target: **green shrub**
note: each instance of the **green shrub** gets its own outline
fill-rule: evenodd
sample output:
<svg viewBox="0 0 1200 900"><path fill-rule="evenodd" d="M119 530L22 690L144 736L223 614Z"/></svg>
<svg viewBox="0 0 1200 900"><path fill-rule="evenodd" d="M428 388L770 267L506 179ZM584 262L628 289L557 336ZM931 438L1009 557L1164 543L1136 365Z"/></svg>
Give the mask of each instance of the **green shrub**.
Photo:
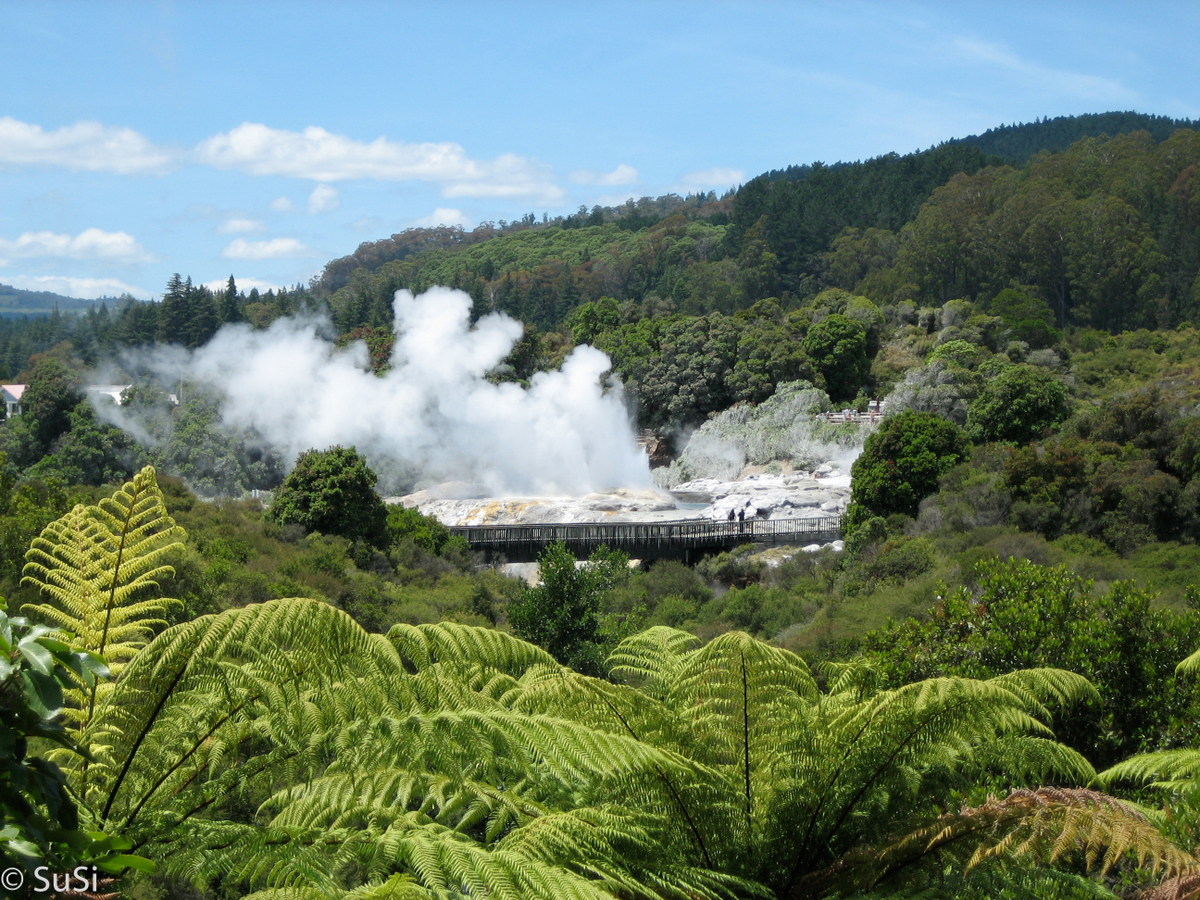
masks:
<svg viewBox="0 0 1200 900"><path fill-rule="evenodd" d="M867 438L863 451L852 467L851 502L860 509L852 513L851 531L871 516L887 516L893 513L916 517L921 499L937 491L939 477L964 459L968 447L962 432L950 422L933 414L906 411L885 419L878 429Z"/></svg>
<svg viewBox="0 0 1200 900"><path fill-rule="evenodd" d="M978 443L1000 441L1024 444L1043 437L1045 433L1065 421L1070 411L1065 384L1043 368L1025 365L1014 365L985 383L981 393L970 403L965 431L971 440Z"/></svg>
<svg viewBox="0 0 1200 900"><path fill-rule="evenodd" d="M1055 724L1056 734L1101 766L1167 740L1176 728L1191 728L1189 694L1175 688L1175 664L1200 643L1200 616L1193 610L1181 616L1152 608L1152 596L1129 582L1116 582L1104 594L1093 592L1091 583L1062 567L1048 568L1020 559L981 561L975 570L976 586L950 591L943 586L939 603L922 622L911 620L868 635L866 643L891 684L938 676L992 677L1019 669L1052 666L1080 673L1095 684L1104 702Z"/></svg>
<svg viewBox="0 0 1200 900"><path fill-rule="evenodd" d="M766 568L764 563L755 557L756 552L753 545L747 544L728 552L724 552L703 559L696 565L696 572L706 581L730 587L742 587L761 582Z"/></svg>
<svg viewBox="0 0 1200 900"><path fill-rule="evenodd" d="M281 525L299 525L307 531L344 537L351 541L362 540L381 548L387 545L387 509L374 488L378 478L354 448L334 447L324 451L310 450L300 454L295 467L275 494L267 518Z"/></svg>

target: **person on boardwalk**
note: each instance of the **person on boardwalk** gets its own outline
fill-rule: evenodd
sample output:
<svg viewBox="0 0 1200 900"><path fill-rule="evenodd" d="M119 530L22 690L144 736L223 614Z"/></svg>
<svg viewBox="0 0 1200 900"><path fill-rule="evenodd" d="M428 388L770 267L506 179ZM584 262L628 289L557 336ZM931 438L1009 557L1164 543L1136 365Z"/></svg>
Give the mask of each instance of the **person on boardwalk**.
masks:
<svg viewBox="0 0 1200 900"><path fill-rule="evenodd" d="M738 509L737 515L739 526L739 532L744 531L745 508Z"/></svg>

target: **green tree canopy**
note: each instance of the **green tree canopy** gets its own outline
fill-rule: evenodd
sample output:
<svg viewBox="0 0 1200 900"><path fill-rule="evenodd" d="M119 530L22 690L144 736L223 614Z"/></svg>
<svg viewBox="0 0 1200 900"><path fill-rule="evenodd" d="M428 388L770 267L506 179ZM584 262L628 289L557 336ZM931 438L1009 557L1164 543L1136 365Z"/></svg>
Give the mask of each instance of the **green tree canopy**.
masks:
<svg viewBox="0 0 1200 900"><path fill-rule="evenodd" d="M885 419L877 431L867 438L863 451L852 467L850 528L872 516L887 516L895 512L915 517L920 501L937 490L939 477L962 460L967 453L967 443L963 434L954 424L934 414L905 411Z"/></svg>
<svg viewBox="0 0 1200 900"><path fill-rule="evenodd" d="M307 531L341 536L353 541L361 540L380 548L387 544L387 508L374 488L378 478L353 447L335 446L326 450L309 449L299 456L296 466L276 493L266 518L280 524L299 524Z"/></svg>
<svg viewBox="0 0 1200 900"><path fill-rule="evenodd" d="M1022 444L1036 440L1068 417L1070 410L1066 386L1047 369L1026 365L1017 365L1005 369L997 377L986 382L981 393L970 405L966 426L967 435L975 442L1009 441Z"/></svg>
<svg viewBox="0 0 1200 900"><path fill-rule="evenodd" d="M802 343L803 349L824 377L827 391L833 401L853 399L866 381L871 366L867 353L867 333L862 325L840 313L833 313L811 327Z"/></svg>
<svg viewBox="0 0 1200 900"><path fill-rule="evenodd" d="M1194 608L1179 616L1152 607L1153 596L1127 581L1115 582L1104 591L1093 590L1093 583L1061 566L1050 568L1021 559L994 560L978 563L972 586L940 591L943 598L921 621L912 618L867 636L866 645L880 663L885 682L897 685L927 678L945 676L988 678L1017 670L1050 667L1066 669L1087 677L1097 688L1103 703L1076 711L1057 728L1058 737L1075 748L1090 748L1089 759L1096 764L1110 764L1129 754L1171 740L1174 722L1187 721L1191 713L1187 692L1175 689L1175 662L1200 640L1200 616Z"/></svg>
<svg viewBox="0 0 1200 900"><path fill-rule="evenodd" d="M1049 347L1062 337L1054 327L1054 314L1046 302L1024 291L1009 288L1002 291L991 300L990 312L1002 318L1015 339L1026 342L1034 349Z"/></svg>
<svg viewBox="0 0 1200 900"><path fill-rule="evenodd" d="M541 583L526 589L518 600L509 605L509 621L516 636L541 646L561 662L587 674L601 674L604 654L599 638L599 614L602 595L613 587L626 572L628 561L626 554L602 547L595 551L585 565L577 568L575 558L561 542L548 546L538 558Z"/></svg>
<svg viewBox="0 0 1200 900"><path fill-rule="evenodd" d="M232 324L244 321L239 301L239 294L234 277L231 273L225 289L220 296L218 303L218 312L220 320L223 324Z"/></svg>
<svg viewBox="0 0 1200 900"><path fill-rule="evenodd" d="M79 376L57 358L45 356L34 363L28 374L26 390L22 398L23 415L34 437L43 451L47 450L53 441L69 429L71 413L82 398Z"/></svg>

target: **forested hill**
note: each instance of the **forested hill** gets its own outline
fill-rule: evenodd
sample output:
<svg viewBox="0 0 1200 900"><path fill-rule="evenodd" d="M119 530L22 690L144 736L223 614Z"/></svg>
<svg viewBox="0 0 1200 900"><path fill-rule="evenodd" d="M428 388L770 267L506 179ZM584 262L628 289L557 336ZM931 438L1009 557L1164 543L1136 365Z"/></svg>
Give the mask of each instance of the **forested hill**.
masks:
<svg viewBox="0 0 1200 900"><path fill-rule="evenodd" d="M896 160L935 160L934 167L946 160L959 160L964 172L970 169L972 157L937 152L942 148L958 145L972 147L996 161L1018 165L1022 165L1038 152L1056 153L1067 150L1071 145L1084 138L1113 137L1143 130L1158 142L1164 140L1179 128L1196 130L1200 122L1126 111L1038 119L1034 122L1003 125L987 130L983 134L951 139L927 151L920 151L902 156L892 153L863 162L816 163L791 165L783 169L774 169L760 176L770 181L799 181L828 169L881 168Z"/></svg>
<svg viewBox="0 0 1200 900"><path fill-rule="evenodd" d="M0 316L19 315L31 315L49 313L56 307L63 312L88 309L99 304L100 300L84 300L70 297L47 291L31 291L17 288L4 284L0 284Z"/></svg>
<svg viewBox="0 0 1200 900"><path fill-rule="evenodd" d="M22 373L30 357L69 337L79 358L91 366L115 347L160 342L199 346L224 322L248 321L258 328L299 309L328 308L340 336L375 328L377 343L389 340L394 292L447 285L470 293L476 316L503 311L550 338L544 361L554 362L571 342L647 318L732 316L770 298L785 313L805 308L824 290L839 287L884 308L909 303L919 310L962 299L987 312L998 293L1015 286L1043 305L1058 327L1091 327L1113 332L1200 322L1200 191L1195 179L1200 157L1200 132L1182 128L1159 140L1171 119L1118 113L1047 121L985 133L1048 142L1065 140L1075 129L1146 124L1154 130L1080 139L1063 151L1038 153L1016 166L964 139L917 153L837 166L808 166L802 177L761 176L722 198L711 194L649 198L554 219L529 214L514 222L483 223L472 231L449 227L412 229L359 247L353 254L331 261L313 285L275 292L209 291L177 276L159 305L128 301L60 322L5 323L0 329L0 368L9 379Z"/></svg>
<svg viewBox="0 0 1200 900"><path fill-rule="evenodd" d="M984 153L1000 157L1011 163L1022 164L1035 154L1044 150L1052 153L1064 151L1080 139L1105 135L1112 137L1143 130L1158 142L1164 140L1179 128L1196 130L1200 122L1126 111L1039 119L1030 123L1004 125L990 129L982 134L950 141L951 144L963 144L975 147Z"/></svg>
<svg viewBox="0 0 1200 900"><path fill-rule="evenodd" d="M731 208L733 191L720 200L710 192L682 197L672 194L654 198L644 197L635 202L631 199L619 207L581 206L575 214L551 219L544 214L540 222L532 212L515 221L483 222L469 233L460 227L439 226L411 228L387 238L363 243L351 254L329 261L312 287L319 294L333 293L347 284L356 269L374 270L390 262L404 260L426 251L448 251L462 249L486 241L524 231L548 228L575 229L612 223L623 231L636 231L653 225L669 216L681 214L688 218L702 217L707 218L722 217Z"/></svg>
<svg viewBox="0 0 1200 900"><path fill-rule="evenodd" d="M477 315L500 310L543 330L557 329L580 305L606 298L654 313L731 314L772 296L788 309L832 286L849 290L883 304L940 305L956 297L984 304L1009 285L1024 285L1052 308L1060 326L1081 325L1111 330L1175 325L1200 318L1200 215L1194 181L1200 150L1198 131L1180 128L1162 142L1144 130L1114 137L1084 138L1060 153L1039 153L1017 168L964 143L838 167L813 167L803 180L756 178L728 198L696 197L673 206L643 200L614 217L604 209L557 222L523 221L502 231L489 223L469 233L458 229L416 229L360 248L356 254L331 262L314 291L333 311L338 330L389 325L392 295L399 288L421 291L436 283L461 288L474 297Z"/></svg>

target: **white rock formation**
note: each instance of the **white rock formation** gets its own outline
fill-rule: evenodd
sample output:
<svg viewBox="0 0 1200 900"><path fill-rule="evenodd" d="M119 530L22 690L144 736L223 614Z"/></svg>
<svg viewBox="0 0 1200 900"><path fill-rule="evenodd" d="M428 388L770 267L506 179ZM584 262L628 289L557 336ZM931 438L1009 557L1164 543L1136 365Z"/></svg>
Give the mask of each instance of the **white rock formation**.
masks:
<svg viewBox="0 0 1200 900"><path fill-rule="evenodd" d="M422 513L436 517L446 525L537 524L601 522L648 522L696 519L723 521L740 510L745 518L781 519L826 516L843 512L849 497L849 477L827 466L825 477L796 473L785 475L756 474L736 481L702 479L682 484L671 492L621 489L574 498L552 497L481 497L477 486L454 482L388 501L419 508Z"/></svg>

